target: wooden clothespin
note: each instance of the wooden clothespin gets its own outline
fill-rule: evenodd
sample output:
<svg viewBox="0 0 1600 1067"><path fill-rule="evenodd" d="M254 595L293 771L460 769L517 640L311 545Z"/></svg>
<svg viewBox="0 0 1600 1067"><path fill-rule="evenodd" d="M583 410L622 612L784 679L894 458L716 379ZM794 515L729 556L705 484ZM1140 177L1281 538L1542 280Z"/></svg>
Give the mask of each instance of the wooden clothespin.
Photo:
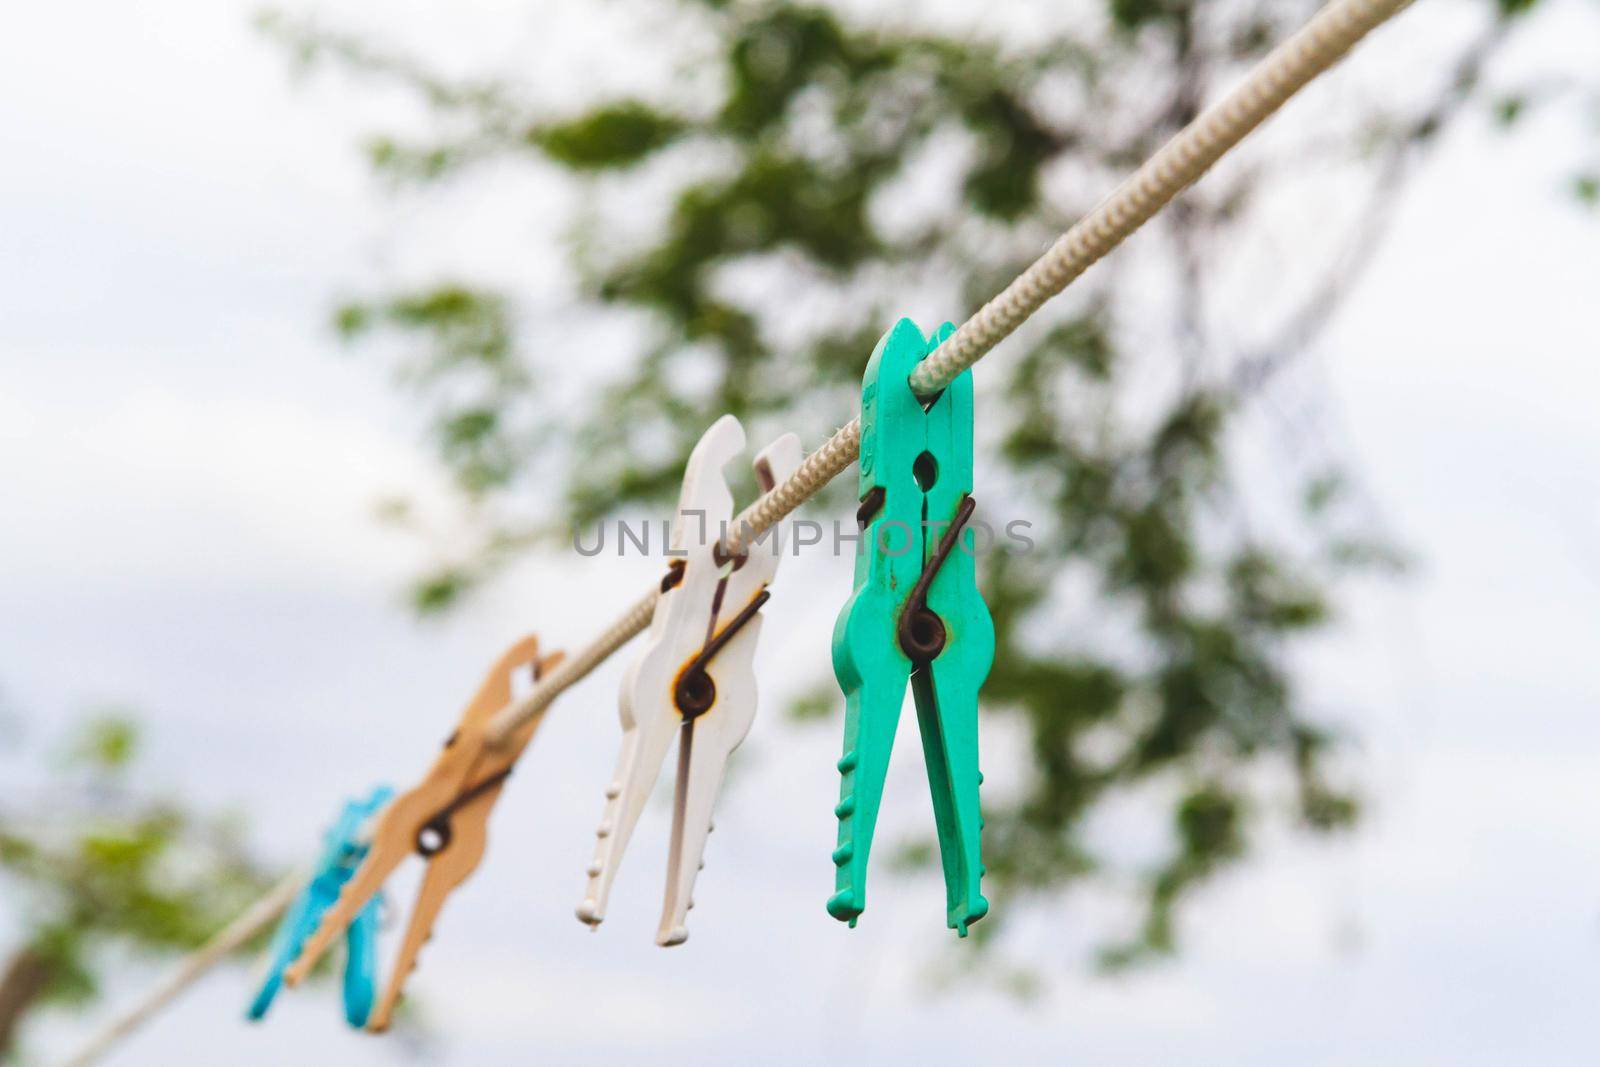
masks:
<svg viewBox="0 0 1600 1067"><path fill-rule="evenodd" d="M753 658L761 624L760 609L767 600L780 556L777 534L730 560L721 557L720 540L733 516L733 498L724 476L725 466L743 452L746 438L738 419L725 415L705 432L688 459L672 535L673 562L654 610L646 641L626 673L619 700L624 737L615 772L606 790L606 801L579 919L595 927L602 921L614 876L675 735L680 741L666 892L656 943L667 947L687 940L686 915L712 823L712 808L730 756L749 732L756 710L756 687ZM803 458L798 437L786 433L757 456L753 467L764 492L789 476Z"/></svg>
<svg viewBox="0 0 1600 1067"><path fill-rule="evenodd" d="M979 889L981 879L977 697L994 657L994 626L976 585L973 552L959 541L972 512L973 390L970 370L962 373L926 406L907 381L916 364L952 333L948 323L927 340L911 321L902 319L880 340L865 371L862 396L858 525L863 529L852 594L836 623L833 646L834 671L847 699L840 802L837 806L836 891L827 904L830 915L854 925L864 908L867 862L890 756L908 681L913 691L934 808L947 896L947 924L962 934L989 909Z"/></svg>
<svg viewBox="0 0 1600 1067"><path fill-rule="evenodd" d="M539 658L537 637L530 635L513 645L493 666L430 770L416 787L399 795L377 818L368 855L284 977L291 986L305 978L336 935L350 923L404 858L414 850L428 865L387 985L366 1026L375 1032L386 1029L403 987L448 895L475 870L485 852L487 819L516 761L538 727L543 716L532 717L498 746L489 745L486 730L493 715L511 701L512 675L518 668L531 667L535 679L561 659L561 652Z"/></svg>
<svg viewBox="0 0 1600 1067"><path fill-rule="evenodd" d="M324 846L308 883L288 909L276 932L268 955L265 975L246 1013L250 1020L260 1020L266 1015L282 984L285 970L298 957L305 942L317 928L369 850L365 830L370 820L394 794L392 788L378 787L365 800L350 800L324 836ZM344 1013L350 1025L359 1028L366 1023L375 996L377 935L381 902L374 898L354 916L346 931L346 953L342 985Z"/></svg>

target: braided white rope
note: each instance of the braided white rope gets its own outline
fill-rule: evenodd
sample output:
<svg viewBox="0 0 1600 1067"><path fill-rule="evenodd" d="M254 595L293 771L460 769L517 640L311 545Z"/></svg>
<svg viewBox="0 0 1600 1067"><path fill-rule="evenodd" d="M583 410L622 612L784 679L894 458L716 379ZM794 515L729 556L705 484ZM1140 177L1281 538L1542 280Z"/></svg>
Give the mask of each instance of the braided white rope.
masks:
<svg viewBox="0 0 1600 1067"><path fill-rule="evenodd" d="M215 966L276 921L288 908L308 879L308 871L296 870L204 945L183 960L168 979L146 996L144 1000L111 1021L62 1067L89 1067L142 1025Z"/></svg>
<svg viewBox="0 0 1600 1067"><path fill-rule="evenodd" d="M1305 85L1345 55L1367 33L1408 6L1411 0L1333 0L1296 33L1269 53L1235 89L1196 118L1077 223L999 295L991 300L918 366L910 381L923 396L935 393L976 362L1080 274L1134 232ZM858 417L837 431L788 478L741 512L723 546L726 554L734 556L845 470L858 457L861 427ZM525 697L501 710L491 724L491 738L502 738L550 704L559 693L579 681L649 624L654 591L570 661L558 666Z"/></svg>

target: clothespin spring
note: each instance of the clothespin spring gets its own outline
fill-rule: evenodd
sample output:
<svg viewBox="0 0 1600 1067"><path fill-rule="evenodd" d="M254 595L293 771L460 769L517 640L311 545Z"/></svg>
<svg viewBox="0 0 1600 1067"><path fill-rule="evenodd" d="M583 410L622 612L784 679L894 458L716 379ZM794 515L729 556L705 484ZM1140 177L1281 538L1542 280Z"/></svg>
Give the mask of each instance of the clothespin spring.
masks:
<svg viewBox="0 0 1600 1067"><path fill-rule="evenodd" d="M975 510L976 500L968 493L963 498L956 515L943 535L933 557L926 564L905 605L897 625L897 636L901 648L917 667L924 667L943 651L947 636L943 620L926 606L927 592L938 572L957 544L961 533Z"/></svg>
<svg viewBox="0 0 1600 1067"><path fill-rule="evenodd" d="M490 776L457 797L418 829L415 839L415 849L418 855L430 859L448 847L452 839L450 815L485 793L500 786L511 774L511 768L507 769Z"/></svg>
<svg viewBox="0 0 1600 1067"><path fill-rule="evenodd" d="M674 702L682 714L686 724L712 707L715 703L716 691L715 684L705 668L734 635L758 613L771 596L770 591L763 589L720 631L707 641L700 651L683 669L674 687ZM722 589L717 594L720 601Z"/></svg>

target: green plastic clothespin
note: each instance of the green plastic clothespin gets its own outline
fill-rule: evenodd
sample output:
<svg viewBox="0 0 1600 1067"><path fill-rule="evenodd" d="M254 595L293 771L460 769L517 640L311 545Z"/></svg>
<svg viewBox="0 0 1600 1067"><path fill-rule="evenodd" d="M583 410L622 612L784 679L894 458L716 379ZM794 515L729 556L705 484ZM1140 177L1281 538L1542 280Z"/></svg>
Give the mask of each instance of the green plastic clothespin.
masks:
<svg viewBox="0 0 1600 1067"><path fill-rule="evenodd" d="M862 528L852 596L837 620L833 641L833 667L847 700L840 803L835 893L827 903L829 913L853 926L864 908L867 863L891 751L908 681L913 690L934 809L947 894L947 924L961 935L989 909L979 889L981 879L977 697L994 657L993 623L976 585L972 544L964 528L972 512L973 390L970 370L962 373L925 409L907 380L917 364L953 332L948 323L927 339L912 321L903 318L880 340L865 371L862 398L858 524Z"/></svg>

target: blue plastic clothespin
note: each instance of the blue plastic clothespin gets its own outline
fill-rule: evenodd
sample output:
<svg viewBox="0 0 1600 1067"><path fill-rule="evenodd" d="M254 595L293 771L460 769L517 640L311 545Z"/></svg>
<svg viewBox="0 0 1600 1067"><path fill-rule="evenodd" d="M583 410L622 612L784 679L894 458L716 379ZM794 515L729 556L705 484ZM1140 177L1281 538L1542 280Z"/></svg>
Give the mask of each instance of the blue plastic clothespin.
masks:
<svg viewBox="0 0 1600 1067"><path fill-rule="evenodd" d="M246 1013L249 1020L263 1019L282 985L284 972L299 956L303 943L317 928L325 912L335 904L345 883L352 877L370 847L362 831L368 822L393 797L393 789L384 786L376 788L367 799L348 801L336 822L325 835L323 849L308 885L300 892L278 927L270 950L266 975ZM375 897L347 928L343 996L345 1016L351 1026L361 1028L366 1022L375 998L380 900Z"/></svg>

